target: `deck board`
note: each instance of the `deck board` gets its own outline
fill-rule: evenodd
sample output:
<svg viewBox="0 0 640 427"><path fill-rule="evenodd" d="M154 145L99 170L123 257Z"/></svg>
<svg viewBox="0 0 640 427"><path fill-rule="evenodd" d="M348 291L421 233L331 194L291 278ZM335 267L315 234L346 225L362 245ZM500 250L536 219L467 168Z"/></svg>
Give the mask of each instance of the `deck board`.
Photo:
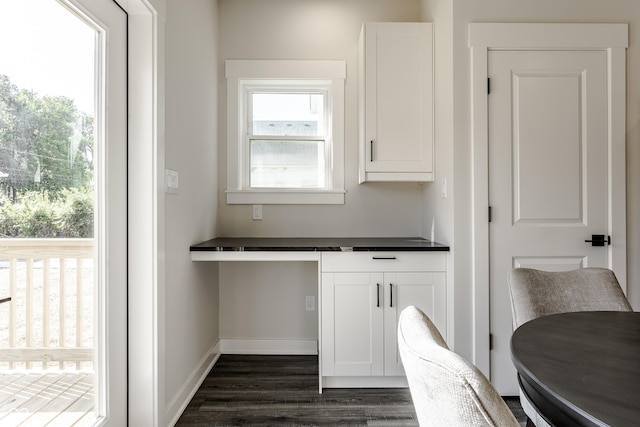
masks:
<svg viewBox="0 0 640 427"><path fill-rule="evenodd" d="M18 426L22 425L53 426L90 425L95 421L94 406L93 373L58 371L57 372L27 373L0 373L0 425L5 426Z"/></svg>

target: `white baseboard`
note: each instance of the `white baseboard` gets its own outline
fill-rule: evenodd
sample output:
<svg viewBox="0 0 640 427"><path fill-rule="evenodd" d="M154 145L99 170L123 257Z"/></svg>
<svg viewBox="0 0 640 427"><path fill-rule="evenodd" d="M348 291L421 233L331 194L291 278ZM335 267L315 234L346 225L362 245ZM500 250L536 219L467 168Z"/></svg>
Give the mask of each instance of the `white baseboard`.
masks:
<svg viewBox="0 0 640 427"><path fill-rule="evenodd" d="M220 350L222 354L251 354L274 355L318 355L318 344L317 340L276 340L254 339L220 339Z"/></svg>
<svg viewBox="0 0 640 427"><path fill-rule="evenodd" d="M171 401L165 408L165 419L171 419L167 426L174 426L201 385L204 381L208 373L220 357L220 341L217 341L206 354L204 358L200 361L190 376Z"/></svg>
<svg viewBox="0 0 640 427"><path fill-rule="evenodd" d="M408 388L408 383L406 377L397 376L381 377L382 376L370 377L360 376L356 377L338 376L328 377L322 376L322 388Z"/></svg>

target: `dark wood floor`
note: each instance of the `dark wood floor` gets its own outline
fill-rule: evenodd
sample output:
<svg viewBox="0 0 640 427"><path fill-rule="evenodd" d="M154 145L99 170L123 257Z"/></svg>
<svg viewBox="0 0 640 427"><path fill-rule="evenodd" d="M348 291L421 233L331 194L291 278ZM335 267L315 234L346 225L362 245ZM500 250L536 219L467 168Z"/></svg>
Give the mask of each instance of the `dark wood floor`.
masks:
<svg viewBox="0 0 640 427"><path fill-rule="evenodd" d="M368 426L414 426L418 425L408 389L325 389L322 395L318 393L318 356L282 356L222 355L213 368L179 420L176 426L310 426L333 425ZM506 400L523 427L525 417L516 398Z"/></svg>

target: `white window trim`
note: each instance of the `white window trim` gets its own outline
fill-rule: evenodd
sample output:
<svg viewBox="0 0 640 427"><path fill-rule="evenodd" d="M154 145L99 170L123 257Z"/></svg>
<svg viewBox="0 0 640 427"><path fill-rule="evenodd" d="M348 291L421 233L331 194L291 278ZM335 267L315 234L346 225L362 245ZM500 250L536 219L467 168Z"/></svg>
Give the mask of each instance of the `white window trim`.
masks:
<svg viewBox="0 0 640 427"><path fill-rule="evenodd" d="M344 84L346 76L346 61L273 60L225 60L227 84L227 187L226 192L228 204L344 204ZM321 80L330 80L332 85L331 107L332 111L332 156L326 160L331 163L330 189L248 189L243 187L245 176L244 136L242 114L243 81L260 79Z"/></svg>

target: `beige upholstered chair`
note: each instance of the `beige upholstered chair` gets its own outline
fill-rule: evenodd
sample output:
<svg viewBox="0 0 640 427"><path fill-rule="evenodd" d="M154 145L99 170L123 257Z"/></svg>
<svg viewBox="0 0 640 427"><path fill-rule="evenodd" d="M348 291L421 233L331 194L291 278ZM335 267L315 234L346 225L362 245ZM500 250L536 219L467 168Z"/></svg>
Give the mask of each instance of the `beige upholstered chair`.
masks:
<svg viewBox="0 0 640 427"><path fill-rule="evenodd" d="M411 394L419 422L421 426L472 427L481 426L504 427L519 427L518 422L503 400L487 379L477 368L462 357L448 349L447 345L435 326L425 314L414 306L408 306L401 314L398 327L398 343L401 357L409 384Z"/></svg>
<svg viewBox="0 0 640 427"><path fill-rule="evenodd" d="M527 322L538 317L558 313L582 311L633 311L619 284L614 273L610 270L602 268L587 268L561 272L550 272L526 268L516 268L509 273L508 280L511 301L513 325L514 329ZM545 427L549 426L521 390L520 399L524 412L537 427Z"/></svg>
<svg viewBox="0 0 640 427"><path fill-rule="evenodd" d="M541 316L559 313L582 311L633 311L624 294L613 271L603 268L587 268L561 272L550 272L526 268L515 268L509 274L508 279L512 310L514 329L528 321Z"/></svg>

